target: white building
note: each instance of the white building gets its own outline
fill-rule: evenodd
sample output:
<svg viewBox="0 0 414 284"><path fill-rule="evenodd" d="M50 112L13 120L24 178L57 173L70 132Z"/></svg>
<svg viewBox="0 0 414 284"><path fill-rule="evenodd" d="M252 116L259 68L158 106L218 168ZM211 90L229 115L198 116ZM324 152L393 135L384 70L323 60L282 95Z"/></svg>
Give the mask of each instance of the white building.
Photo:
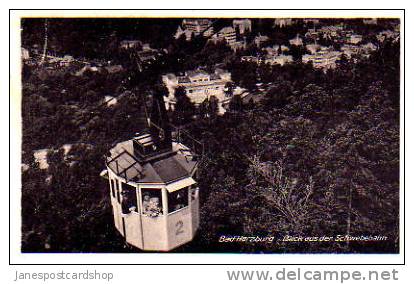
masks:
<svg viewBox="0 0 414 284"><path fill-rule="evenodd" d="M229 45L231 45L235 43L236 41L236 33L234 28L229 26L230 27L225 27L220 30L217 34L217 40L223 40Z"/></svg>
<svg viewBox="0 0 414 284"><path fill-rule="evenodd" d="M82 76L86 71L97 72L102 69L100 68L102 67L91 66L91 64L87 64L84 66L79 70L75 73L75 76Z"/></svg>
<svg viewBox="0 0 414 284"><path fill-rule="evenodd" d="M270 56L274 56L279 54L279 45L275 45L271 47L270 46L262 48L262 50L266 52L266 54Z"/></svg>
<svg viewBox="0 0 414 284"><path fill-rule="evenodd" d="M360 46L363 51L367 52L371 52L377 50L377 46L374 44L370 42L366 44Z"/></svg>
<svg viewBox="0 0 414 284"><path fill-rule="evenodd" d="M294 38L290 40L289 41L290 44L292 45L299 46L303 45L303 42L298 33L297 36Z"/></svg>
<svg viewBox="0 0 414 284"><path fill-rule="evenodd" d="M246 40L241 40L243 41L237 41L231 44L230 43L230 47L235 53L238 50L242 50L246 49L247 45Z"/></svg>
<svg viewBox="0 0 414 284"><path fill-rule="evenodd" d="M341 52L348 58L350 58L355 55L360 55L364 57L369 57L371 53L377 49L377 46L370 42L371 43L369 43L362 45L343 45L341 48Z"/></svg>
<svg viewBox="0 0 414 284"><path fill-rule="evenodd" d="M351 34L348 38L347 36L347 42L351 44L356 44L360 43L363 39L362 35L355 34Z"/></svg>
<svg viewBox="0 0 414 284"><path fill-rule="evenodd" d="M109 107L113 105L116 105L117 103L117 98L116 98L112 96L106 95L104 98L104 103L105 103L107 107Z"/></svg>
<svg viewBox="0 0 414 284"><path fill-rule="evenodd" d="M29 51L25 48L23 46L21 49L21 58L22 60L26 60L30 59Z"/></svg>
<svg viewBox="0 0 414 284"><path fill-rule="evenodd" d="M319 29L318 32L322 33L325 38L327 38L325 37L331 38L339 36L342 31L343 31L343 27L341 25L338 25L334 26L324 26Z"/></svg>
<svg viewBox="0 0 414 284"><path fill-rule="evenodd" d="M239 32L242 36L244 33L251 32L252 28L252 24L250 19L236 19L234 20L233 21L233 27L236 31L238 29Z"/></svg>
<svg viewBox="0 0 414 284"><path fill-rule="evenodd" d="M181 26L178 27L176 32L174 36L177 39L182 35L184 34L188 42L193 36L197 36L201 34L202 36L207 37L211 36L214 32L212 25L212 21L208 19L184 19L182 22Z"/></svg>
<svg viewBox="0 0 414 284"><path fill-rule="evenodd" d="M177 39L181 37L183 34L188 42L189 41L192 39L193 33L192 31L188 30L184 30L179 26L177 29L176 34L175 32L174 38Z"/></svg>
<svg viewBox="0 0 414 284"><path fill-rule="evenodd" d="M252 62L257 64L261 64L280 65L282 66L288 63L293 62L293 59L291 55L285 55L281 54L279 55L275 54L277 55L266 55L265 57L247 56L242 56L241 59L242 62Z"/></svg>
<svg viewBox="0 0 414 284"><path fill-rule="evenodd" d="M391 40L395 41L399 40L400 36L400 33L395 31L387 30L383 31L376 35L378 42L382 42L386 39L393 39Z"/></svg>
<svg viewBox="0 0 414 284"><path fill-rule="evenodd" d="M50 149L41 149L39 150L35 150L33 153L34 158L36 163L38 163L39 169L48 169L49 167L48 161L47 159L48 153Z"/></svg>
<svg viewBox="0 0 414 284"><path fill-rule="evenodd" d="M234 28L229 26L230 27L225 27L221 29L218 33L214 34L209 40L215 43L220 42L225 42L235 53L235 51L245 49L247 45L246 40L241 40L237 41L237 39L236 32Z"/></svg>
<svg viewBox="0 0 414 284"><path fill-rule="evenodd" d="M314 25L319 23L320 21L319 19L313 18L305 18L304 17L303 22L307 24L311 23L315 24Z"/></svg>
<svg viewBox="0 0 414 284"><path fill-rule="evenodd" d="M128 50L126 49L138 48L142 46L142 42L139 40L124 40L120 42L120 48Z"/></svg>
<svg viewBox="0 0 414 284"><path fill-rule="evenodd" d="M261 43L264 43L269 40L269 37L267 36L263 36L259 34L259 35L255 37L254 42L258 48L259 47L263 44Z"/></svg>
<svg viewBox="0 0 414 284"><path fill-rule="evenodd" d="M315 54L306 54L302 56L302 62L305 63L311 62L314 68L320 68L325 70L329 69L333 69L336 68L336 62L339 60L342 53L338 51L335 51L330 48L323 48Z"/></svg>
<svg viewBox="0 0 414 284"><path fill-rule="evenodd" d="M312 54L316 54L318 50L319 51L321 48L322 47L318 44L307 44L306 46L306 50L310 52Z"/></svg>
<svg viewBox="0 0 414 284"><path fill-rule="evenodd" d="M267 55L272 56L278 55L284 52L290 51L289 50L288 46L282 45L281 46L276 44L276 45L265 47L261 49L266 52Z"/></svg>
<svg viewBox="0 0 414 284"><path fill-rule="evenodd" d="M242 56L241 59L242 62L253 62L257 64L261 63L262 61L262 60L255 56Z"/></svg>
<svg viewBox="0 0 414 284"><path fill-rule="evenodd" d="M212 21L208 19L184 19L182 23L182 25L183 29L192 31L195 35L203 34L203 36L207 36L206 37L211 35L213 31L212 28Z"/></svg>
<svg viewBox="0 0 414 284"><path fill-rule="evenodd" d="M305 37L307 38L310 38L316 40L319 38L319 33L316 29L312 28L311 29L307 29L309 30L305 33Z"/></svg>
<svg viewBox="0 0 414 284"><path fill-rule="evenodd" d="M215 96L219 101L223 101L226 98L225 93L225 86L227 82L231 82L231 74L228 72L220 69L216 69L215 73L211 74L201 70L187 71L184 75L180 76L170 73L162 76L162 79L169 92L168 97L164 97L167 109L174 109L176 101L175 94L175 90L179 87L184 87L186 94L189 98L196 106L207 100L209 100L211 96Z"/></svg>
<svg viewBox="0 0 414 284"><path fill-rule="evenodd" d="M118 64L119 65L110 65L103 67L109 72L107 73L113 74L118 73L124 71L124 70L123 66Z"/></svg>
<svg viewBox="0 0 414 284"><path fill-rule="evenodd" d="M163 50L151 48L149 44L145 44L143 45L142 46L142 50L135 52L134 54L139 70L141 71L147 66L156 62L163 53Z"/></svg>
<svg viewBox="0 0 414 284"><path fill-rule="evenodd" d="M367 25L376 25L378 21L377 18L371 18L369 19L363 19L363 23Z"/></svg>
<svg viewBox="0 0 414 284"><path fill-rule="evenodd" d="M288 52L290 50L288 46L282 45L280 47L282 52Z"/></svg>
<svg viewBox="0 0 414 284"><path fill-rule="evenodd" d="M274 26L277 27L281 28L283 27L292 25L295 22L290 18L276 18L274 22Z"/></svg>
<svg viewBox="0 0 414 284"><path fill-rule="evenodd" d="M70 55L66 55L62 57L50 55L46 55L47 63L52 64L58 65L59 66L66 67L68 66L76 60Z"/></svg>
<svg viewBox="0 0 414 284"><path fill-rule="evenodd" d="M346 44L342 46L341 47L341 51L347 58L351 58L352 56L360 53L361 49L359 46L355 45L352 45Z"/></svg>
<svg viewBox="0 0 414 284"><path fill-rule="evenodd" d="M271 56L269 56L265 57L264 63L267 64L273 65L277 65L278 64L282 66L288 63L293 62L293 59L291 55L285 55L281 54L283 55Z"/></svg>

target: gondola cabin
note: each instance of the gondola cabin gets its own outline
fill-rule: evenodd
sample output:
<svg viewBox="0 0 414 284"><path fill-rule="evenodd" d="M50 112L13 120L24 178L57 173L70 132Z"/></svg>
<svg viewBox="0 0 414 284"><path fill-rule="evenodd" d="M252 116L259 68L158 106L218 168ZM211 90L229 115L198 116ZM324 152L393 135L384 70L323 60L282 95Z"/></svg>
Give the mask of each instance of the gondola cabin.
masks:
<svg viewBox="0 0 414 284"><path fill-rule="evenodd" d="M149 127L131 139L117 144L110 151L106 158L107 176L109 181L110 195L115 227L125 239L127 243L142 250L155 251L169 251L192 240L199 225L199 189L195 179L198 163L197 155L189 148L178 140L172 140L170 130L160 114L157 119L159 123L150 122Z"/></svg>

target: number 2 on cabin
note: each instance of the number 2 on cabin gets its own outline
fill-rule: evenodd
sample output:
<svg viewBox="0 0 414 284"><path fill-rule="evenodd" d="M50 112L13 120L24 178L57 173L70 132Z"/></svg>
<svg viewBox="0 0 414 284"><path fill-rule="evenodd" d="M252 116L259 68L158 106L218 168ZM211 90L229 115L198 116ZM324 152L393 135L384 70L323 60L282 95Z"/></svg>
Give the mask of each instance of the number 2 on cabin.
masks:
<svg viewBox="0 0 414 284"><path fill-rule="evenodd" d="M176 228L177 229L175 234L176 236L180 234L184 233L183 227L184 225L182 220L179 220L176 224L175 226Z"/></svg>

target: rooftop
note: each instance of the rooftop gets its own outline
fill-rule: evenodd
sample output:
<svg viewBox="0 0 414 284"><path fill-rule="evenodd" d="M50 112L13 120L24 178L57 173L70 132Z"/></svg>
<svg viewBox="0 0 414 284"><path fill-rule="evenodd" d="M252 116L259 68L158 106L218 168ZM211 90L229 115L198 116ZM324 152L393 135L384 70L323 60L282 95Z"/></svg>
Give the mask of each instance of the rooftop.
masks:
<svg viewBox="0 0 414 284"><path fill-rule="evenodd" d="M192 172L196 166L196 162L193 158L194 154L185 146L182 144L173 142L172 151L152 158L144 162L140 162L141 159L134 154L133 139L117 143L110 151L110 155L107 159L107 165L117 175L124 178L128 181L131 181L139 183L163 183L167 184L186 177L190 177ZM140 140L148 140L146 136ZM140 141L144 143L149 141Z"/></svg>

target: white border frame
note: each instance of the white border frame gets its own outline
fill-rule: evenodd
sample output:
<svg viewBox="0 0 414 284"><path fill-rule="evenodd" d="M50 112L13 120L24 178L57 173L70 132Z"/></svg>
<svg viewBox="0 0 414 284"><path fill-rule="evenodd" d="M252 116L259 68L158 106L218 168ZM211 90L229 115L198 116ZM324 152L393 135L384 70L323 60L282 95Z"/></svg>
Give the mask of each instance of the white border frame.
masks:
<svg viewBox="0 0 414 284"><path fill-rule="evenodd" d="M286 264L402 264L404 260L405 243L404 238L404 177L404 129L405 125L404 118L405 99L404 95L405 61L404 10L260 10L119 10L11 10L10 15L10 154L10 248L10 264L17 264L175 264ZM338 18L377 17L397 17L401 19L401 61L400 150L400 254L304 254L228 254L183 254L165 253L141 254L107 253L92 254L26 253L22 254L20 250L21 222L20 218L21 180L21 101L20 83L21 79L20 44L20 17L57 17L227 17L231 18L276 17Z"/></svg>

